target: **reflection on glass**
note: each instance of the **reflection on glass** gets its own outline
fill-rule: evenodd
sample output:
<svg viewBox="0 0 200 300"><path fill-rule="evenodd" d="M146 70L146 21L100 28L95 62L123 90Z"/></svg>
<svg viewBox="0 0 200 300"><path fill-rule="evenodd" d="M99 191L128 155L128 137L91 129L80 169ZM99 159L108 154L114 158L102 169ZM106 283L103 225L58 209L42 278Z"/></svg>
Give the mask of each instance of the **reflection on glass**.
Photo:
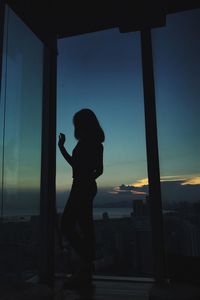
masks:
<svg viewBox="0 0 200 300"><path fill-rule="evenodd" d="M0 157L2 169L1 174L1 235L0 239L1 245L1 274L7 275L20 279L27 278L28 274L37 271L38 257L38 227L40 192L40 170L41 148L41 120L42 98L42 80L43 58L43 49L42 44L20 19L16 16L12 10L7 7L5 25L3 57L3 66L1 92L1 101L0 112L1 116L0 139L1 150Z"/></svg>
<svg viewBox="0 0 200 300"><path fill-rule="evenodd" d="M152 30L155 75L157 110L159 148L162 192L166 248L167 254L175 257L188 256L200 256L200 160L200 138L199 134L200 128L199 122L200 110L199 92L200 80L200 59L199 55L200 51L200 10L193 10L177 14L173 14L167 17L167 23L165 28Z"/></svg>
<svg viewBox="0 0 200 300"><path fill-rule="evenodd" d="M146 276L152 273L151 240L148 205L148 188L144 128L144 117L139 33L121 34L115 29L59 40L58 73L58 116L57 131L66 133L66 146L71 153L76 143L72 121L73 114L82 108L90 108L95 112L105 132L106 137L104 145L104 173L98 180L98 193L94 202L94 215L96 230L96 236L97 258L95 264L97 273L130 276L139 275ZM57 158L57 211L61 213L66 202L72 180L71 168L66 164L58 151Z"/></svg>

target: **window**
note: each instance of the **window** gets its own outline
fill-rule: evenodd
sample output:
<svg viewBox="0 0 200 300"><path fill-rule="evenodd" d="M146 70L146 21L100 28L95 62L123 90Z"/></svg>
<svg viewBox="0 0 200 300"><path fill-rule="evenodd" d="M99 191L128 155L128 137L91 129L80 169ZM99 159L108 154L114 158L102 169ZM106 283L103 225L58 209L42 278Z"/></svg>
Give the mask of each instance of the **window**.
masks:
<svg viewBox="0 0 200 300"><path fill-rule="evenodd" d="M11 9L7 7L6 12L4 37L3 60L0 111L0 137L1 189L1 227L0 238L1 248L0 252L1 262L1 271L0 275L11 277L15 280L25 280L34 273L38 271L38 251L39 249L38 232L40 205L41 130L42 96L43 58L43 45L19 18L15 14Z"/></svg>
<svg viewBox="0 0 200 300"><path fill-rule="evenodd" d="M90 108L95 112L105 132L106 138L104 145L104 173L98 180L98 194L94 201L94 214L96 233L97 258L96 262L96 274L127 276L148 276L152 274L151 230L150 226L148 204L148 188L146 154L144 120L143 94L140 44L140 33L132 33L122 34L116 29L103 31L59 40L58 73L58 96L57 133L65 132L67 149L71 152L76 143L73 135L74 131L72 121L73 115L82 108ZM72 179L71 168L66 164L58 151L57 158L57 211L62 213L69 192ZM62 271L62 264L58 257L57 271Z"/></svg>
<svg viewBox="0 0 200 300"><path fill-rule="evenodd" d="M199 52L200 54L200 9L169 15L167 19L166 27L152 30L154 61L156 96L158 131L159 153L160 159L161 181L165 237L165 246L168 262L168 269L171 274L179 273L179 276L184 276L181 274L182 266L193 256L193 260L200 256L200 200L199 196L200 192L200 142L199 129L200 103L199 101L200 71L199 67L200 63ZM186 275L192 273L184 267Z"/></svg>

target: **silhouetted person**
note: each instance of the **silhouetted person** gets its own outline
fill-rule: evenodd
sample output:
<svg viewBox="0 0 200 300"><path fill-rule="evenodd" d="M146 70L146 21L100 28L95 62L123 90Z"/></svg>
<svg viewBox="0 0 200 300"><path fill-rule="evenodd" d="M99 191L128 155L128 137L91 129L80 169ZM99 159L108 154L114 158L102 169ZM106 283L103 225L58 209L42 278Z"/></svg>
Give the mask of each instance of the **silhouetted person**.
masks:
<svg viewBox="0 0 200 300"><path fill-rule="evenodd" d="M72 153L72 156L67 152L64 146L65 140L65 135L60 133L58 145L63 156L71 166L73 171L73 181L69 197L62 216L61 223L61 230L64 235L66 235L72 246L80 257L81 263L79 272L75 274L66 282L66 286L74 288L84 285L90 284L92 280L93 262L95 258L95 239L93 219L93 200L97 192L96 178L98 178L103 172L103 149L104 133L94 113L88 109L82 109L74 115L73 119L74 129L75 129L74 134L78 142Z"/></svg>

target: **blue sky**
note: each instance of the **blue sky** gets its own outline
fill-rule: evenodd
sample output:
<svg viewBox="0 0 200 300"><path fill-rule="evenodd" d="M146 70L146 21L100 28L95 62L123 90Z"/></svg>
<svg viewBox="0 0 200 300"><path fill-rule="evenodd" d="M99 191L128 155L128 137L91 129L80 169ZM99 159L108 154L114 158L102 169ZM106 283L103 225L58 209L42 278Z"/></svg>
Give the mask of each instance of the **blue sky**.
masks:
<svg viewBox="0 0 200 300"><path fill-rule="evenodd" d="M73 131L72 118L75 112L84 107L91 108L96 114L105 132L106 138L104 146L104 157L105 173L99 181L99 185L103 187L108 186L115 186L124 183L130 183L140 178L146 177L146 161L144 127L144 115L142 81L140 49L140 37L138 33L120 34L118 29L114 29L80 36L62 40L59 43L58 72L58 116L57 131L66 133L67 139L67 147L71 152L76 143L73 136ZM58 186L61 188L71 183L71 171L69 167L63 163L62 158L58 152Z"/></svg>
<svg viewBox="0 0 200 300"><path fill-rule="evenodd" d="M73 114L84 107L91 108L96 114L105 132L106 138L104 145L104 173L98 181L99 189L98 200L116 201L118 195L126 197L131 200L135 198L144 198L148 188L145 134L140 40L140 32L121 34L117 28L59 40L58 46L57 119L57 133L61 132L65 133L67 138L66 146L70 153L76 144L72 122ZM177 14L173 14L167 17L167 26L152 30L154 68L158 130L158 137L163 199L167 201L174 200L199 201L200 183L200 139L199 135L200 97L200 9ZM39 208L39 201L41 150L42 86L42 71L43 45L25 25L10 10L8 22L8 44L4 43L3 71L1 95L1 141L5 132L4 147L5 151L3 180L4 199L9 209L14 205L24 201L23 207L30 207L32 202ZM72 171L57 150L57 192L68 191L72 181ZM37 194L34 199L26 202L27 196L21 196L31 189ZM3 121L4 108L6 102L5 125ZM1 165L3 144L1 148ZM124 190L119 187L125 185Z"/></svg>
<svg viewBox="0 0 200 300"><path fill-rule="evenodd" d="M200 172L200 160L199 156L200 150L199 124L200 106L200 93L199 89L200 81L200 60L199 56L200 50L200 9L171 15L167 19L167 26L164 28L156 29L152 31L154 62L154 69L156 88L157 111L161 174L164 175L193 175Z"/></svg>
<svg viewBox="0 0 200 300"><path fill-rule="evenodd" d="M71 152L76 143L73 134L72 118L75 111L87 106L95 111L106 133L104 166L105 172L99 182L99 187L116 191L116 187L122 184L147 186L147 170L145 140L142 76L141 61L140 36L138 32L121 34L117 29L103 31L59 40L58 73L58 119L57 128L58 132L64 132L67 136L67 147ZM200 150L199 127L200 103L199 99L200 73L200 61L199 57L200 49L200 10L171 15L167 17L167 26L152 30L154 68L156 95L160 165L162 181L174 182L177 187L177 180L181 186L190 179L190 185L200 183L200 161L199 156ZM58 190L64 190L69 188L71 183L71 169L66 165L58 151L57 158L57 184Z"/></svg>

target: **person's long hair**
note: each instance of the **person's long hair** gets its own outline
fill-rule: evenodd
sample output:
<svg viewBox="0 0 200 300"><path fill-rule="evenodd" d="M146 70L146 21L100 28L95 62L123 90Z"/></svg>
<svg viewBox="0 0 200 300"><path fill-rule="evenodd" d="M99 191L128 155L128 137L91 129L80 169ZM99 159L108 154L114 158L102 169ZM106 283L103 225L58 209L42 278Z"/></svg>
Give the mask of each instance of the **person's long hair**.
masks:
<svg viewBox="0 0 200 300"><path fill-rule="evenodd" d="M102 128L101 127L97 118L93 111L89 109L82 109L76 113L75 114L73 118L73 121L75 129L74 135L77 140L84 140L86 139L90 141L94 141L102 143L105 139L105 136Z"/></svg>

